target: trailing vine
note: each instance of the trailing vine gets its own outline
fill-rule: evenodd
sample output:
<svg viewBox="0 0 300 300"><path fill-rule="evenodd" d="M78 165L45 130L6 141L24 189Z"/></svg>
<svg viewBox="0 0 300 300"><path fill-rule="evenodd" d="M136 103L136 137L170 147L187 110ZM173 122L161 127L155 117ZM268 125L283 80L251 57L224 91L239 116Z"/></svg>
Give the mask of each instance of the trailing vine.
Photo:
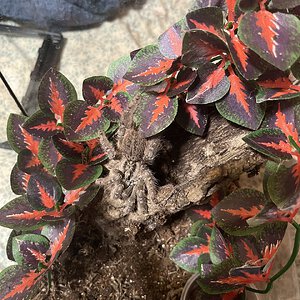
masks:
<svg viewBox="0 0 300 300"><path fill-rule="evenodd" d="M224 299L239 299L246 288L250 291L264 293L269 291L274 281L285 272L295 258L299 248L299 226L293 219L300 207L299 192L300 179L299 104L300 88L297 81L300 77L299 67L300 43L299 0L212 0L198 0L192 10L159 37L157 43L134 51L112 63L106 76L97 76L85 79L83 83L83 100L78 100L75 89L65 76L56 70L50 69L43 78L38 93L39 110L30 117L12 114L8 119L7 132L9 144L19 155L11 174L12 191L19 196L0 209L0 225L13 229L7 248L8 258L17 263L0 272L0 299L24 299L34 295L37 282L50 270L53 263L70 244L75 228L74 213L76 209L83 209L94 199L100 188L97 182L103 171L102 163L114 156L105 148L104 141L113 143L113 137L118 130L123 113L132 107L132 101L138 101L133 112L136 127L144 138L155 136L175 122L190 133L202 136L207 132L208 121L212 112L216 111L228 121L252 130L243 140L253 148L269 158L266 167L263 193L254 190L242 189L225 196L223 200L215 197L205 206L191 209L195 220L190 236L183 239L172 251L170 258L186 270L200 273L199 283L204 295L217 294ZM294 250L289 263L278 273L271 277L271 269L276 252L282 240L288 223L297 229ZM245 286L257 281L268 281L267 289L260 291Z"/></svg>

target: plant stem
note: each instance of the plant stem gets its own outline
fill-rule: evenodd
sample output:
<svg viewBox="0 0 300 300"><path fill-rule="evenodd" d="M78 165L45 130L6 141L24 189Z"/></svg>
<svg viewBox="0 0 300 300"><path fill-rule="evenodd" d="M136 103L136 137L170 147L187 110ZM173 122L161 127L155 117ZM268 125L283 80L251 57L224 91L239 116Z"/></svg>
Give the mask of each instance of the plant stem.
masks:
<svg viewBox="0 0 300 300"><path fill-rule="evenodd" d="M294 262L296 258L299 251L300 245L300 226L297 222L293 220L291 224L295 227L296 231L295 235L293 251L288 261L282 269L270 278L270 280L268 284L264 290L258 290L250 287L246 287L245 289L251 292L260 293L260 294L264 294L268 293L271 289L274 281L276 280L284 274L291 266Z"/></svg>

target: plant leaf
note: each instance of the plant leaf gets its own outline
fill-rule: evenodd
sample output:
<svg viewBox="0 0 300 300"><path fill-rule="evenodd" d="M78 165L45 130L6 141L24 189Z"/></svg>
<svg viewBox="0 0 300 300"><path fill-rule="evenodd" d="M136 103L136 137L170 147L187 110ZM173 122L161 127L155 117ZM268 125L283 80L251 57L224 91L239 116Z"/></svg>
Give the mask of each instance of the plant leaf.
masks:
<svg viewBox="0 0 300 300"><path fill-rule="evenodd" d="M32 270L37 270L40 263L46 266L46 253L50 246L49 241L46 237L38 234L24 234L16 236L12 239L12 248L14 259L19 265L24 265L28 266Z"/></svg>
<svg viewBox="0 0 300 300"><path fill-rule="evenodd" d="M212 57L214 57L224 53L224 52L228 52L227 46L224 41L219 38L215 35L209 32L196 29L198 30L191 30L187 32L184 36L183 42L182 59L182 63L186 66L192 67L196 67L200 66L204 63L208 63Z"/></svg>
<svg viewBox="0 0 300 300"><path fill-rule="evenodd" d="M84 80L82 89L83 97L88 104L90 105L94 105L98 103L101 106L105 105L104 104L104 98L108 91L112 89L114 83L113 80L105 76L93 76L95 77L90 77Z"/></svg>
<svg viewBox="0 0 300 300"><path fill-rule="evenodd" d="M0 274L0 298L3 300L12 300L31 299L36 292L36 288L35 286L36 282L40 280L40 273L29 269L28 267L16 265L6 267Z"/></svg>
<svg viewBox="0 0 300 300"><path fill-rule="evenodd" d="M173 121L177 113L178 105L178 100L175 98L170 98L165 94L154 95L152 94L143 93L140 100L141 102L141 107L139 113L139 118L141 121L139 125L139 129L145 137L149 137L154 135L160 132L169 126Z"/></svg>
<svg viewBox="0 0 300 300"><path fill-rule="evenodd" d="M268 65L265 61L261 60L261 58L253 51L249 48L235 35L232 37L226 34L226 39L230 52L232 59L239 72L245 79L250 80L257 79L265 70Z"/></svg>
<svg viewBox="0 0 300 300"><path fill-rule="evenodd" d="M268 62L281 70L286 70L294 64L299 57L300 53L300 46L298 42L300 35L300 22L297 17L290 14L284 14L279 12L275 13L272 13L266 10L261 10L259 11L245 14L240 21L238 34L240 39L251 49Z"/></svg>
<svg viewBox="0 0 300 300"><path fill-rule="evenodd" d="M197 29L212 33L212 34L217 36L221 39L224 40L224 36L222 31L223 25L223 15L222 10L218 7L212 6L214 7L207 7L196 10L191 11L186 15L187 23L190 29Z"/></svg>
<svg viewBox="0 0 300 300"><path fill-rule="evenodd" d="M36 154L37 154L38 150L38 146L39 142L38 138L34 137L25 130L22 126L26 119L24 116L20 116L15 114L10 114L7 124L7 136L9 144L14 151L18 153L25 149L27 149Z"/></svg>
<svg viewBox="0 0 300 300"><path fill-rule="evenodd" d="M247 136L243 137L243 140L254 149L272 158L277 159L291 159L291 153L292 149L289 143L287 142L286 137L282 132L282 131L278 129L273 129L263 128L248 134Z"/></svg>
<svg viewBox="0 0 300 300"><path fill-rule="evenodd" d="M26 173L30 173L29 174L36 172L39 172L43 167L43 166L37 155L33 154L30 150L26 149L24 149L18 154L17 161L17 165L20 170Z"/></svg>
<svg viewBox="0 0 300 300"><path fill-rule="evenodd" d="M25 196L20 196L20 197L13 199L0 209L0 225L6 227L13 229L20 230L24 230L35 229L43 226L46 222L41 218L46 214L42 211L37 211L33 209L28 201Z"/></svg>
<svg viewBox="0 0 300 300"><path fill-rule="evenodd" d="M72 205L74 204L82 210L85 207L94 199L98 192L100 188L100 185L95 184L91 184L88 188L83 187L75 190L69 191L67 192L65 196L65 200L64 204L67 206L68 205Z"/></svg>
<svg viewBox="0 0 300 300"><path fill-rule="evenodd" d="M167 94L169 97L173 97L179 95L179 94L184 92L192 85L195 80L197 76L197 72L193 70L190 68L182 68L178 73L176 79L172 82Z"/></svg>
<svg viewBox="0 0 300 300"><path fill-rule="evenodd" d="M65 218L64 220L57 222L49 224L43 227L41 234L47 237L50 241L50 249L51 255L50 264L60 255L68 248L73 238L73 237L75 230L75 222L73 219Z"/></svg>
<svg viewBox="0 0 300 300"><path fill-rule="evenodd" d="M206 129L208 122L208 115L204 110L202 106L185 103L184 101L179 101L179 107L178 112L176 118L176 122L183 128L187 131L193 134L195 134L201 136L203 135Z"/></svg>
<svg viewBox="0 0 300 300"><path fill-rule="evenodd" d="M228 246L226 241L219 229L217 227L213 227L211 234L211 236L209 246L209 251L211 262L214 264L219 264L230 257L231 253L231 251Z"/></svg>
<svg viewBox="0 0 300 300"><path fill-rule="evenodd" d="M272 8L282 9L293 8L300 5L300 1L298 0L271 0L270 4L269 2L269 7Z"/></svg>
<svg viewBox="0 0 300 300"><path fill-rule="evenodd" d="M162 55L169 59L175 59L181 56L182 52L182 41L184 34L187 30L188 29L185 18L180 20L173 25L161 35L159 36L158 41L158 46L160 51Z"/></svg>
<svg viewBox="0 0 300 300"><path fill-rule="evenodd" d="M147 86L155 84L165 79L168 75L168 71L171 67L174 61L165 57L160 53L158 46L154 45L150 45L143 48L136 54L131 63L127 72L124 76L124 78L132 82Z"/></svg>
<svg viewBox="0 0 300 300"><path fill-rule="evenodd" d="M200 81L198 84L194 84L192 88L188 92L186 102L192 104L205 104L212 103L220 99L225 96L228 92L230 87L230 82L225 73L224 69L211 63L209 63L204 65L198 69L198 77Z"/></svg>
<svg viewBox="0 0 300 300"><path fill-rule="evenodd" d="M263 207L265 200L264 194L258 191L249 189L239 189L226 197L219 203L213 208L212 212L213 218L216 222L224 231L229 233L233 235L239 235L248 231L249 227L246 220L258 214Z"/></svg>
<svg viewBox="0 0 300 300"><path fill-rule="evenodd" d="M183 239L175 246L171 252L170 257L175 263L186 271L196 273L198 270L198 259L201 254L205 254L209 253L209 247L207 242L201 238L197 237L189 237Z"/></svg>
<svg viewBox="0 0 300 300"><path fill-rule="evenodd" d="M27 119L23 125L23 128L30 134L39 138L48 138L62 131L63 131L63 129L62 125L57 125L57 122L54 116L48 115L46 115L43 111L39 110Z"/></svg>
<svg viewBox="0 0 300 300"><path fill-rule="evenodd" d="M55 115L56 120L61 123L64 121L63 118L65 108L68 102L72 101L77 100L77 95L75 89L68 79L64 75L57 71L51 68L44 76L41 82L38 93L38 99L39 105L42 111L47 114L51 113Z"/></svg>
<svg viewBox="0 0 300 300"><path fill-rule="evenodd" d="M62 155L58 152L54 144L53 139L42 139L39 145L39 149L38 156L40 160L43 165L51 175L55 175L55 169L58 162L62 159Z"/></svg>
<svg viewBox="0 0 300 300"><path fill-rule="evenodd" d="M291 200L294 201L298 199L300 183L300 166L298 162L291 161L283 162L272 166L274 171L270 174L267 183L267 188L268 194L271 199L279 208L289 203L289 207L297 203L291 203Z"/></svg>
<svg viewBox="0 0 300 300"><path fill-rule="evenodd" d="M107 76L113 80L113 82L118 83L119 81L123 81L123 77L126 73L130 65L131 61L131 59L130 55L125 55L114 61L109 65L107 73Z"/></svg>
<svg viewBox="0 0 300 300"><path fill-rule="evenodd" d="M90 184L96 180L101 174L103 169L101 165L97 165L77 164L71 162L66 159L62 159L56 166L56 174L58 179L60 183L65 189L70 190L74 190L79 188Z"/></svg>
<svg viewBox="0 0 300 300"><path fill-rule="evenodd" d="M61 155L71 161L78 162L82 162L82 154L85 148L83 143L70 141L66 139L64 135L57 135L52 138L53 139L53 143L55 147Z"/></svg>
<svg viewBox="0 0 300 300"><path fill-rule="evenodd" d="M89 140L95 138L99 136L99 131L105 131L109 126L109 122L104 116L102 107L92 106L87 103L83 101L78 100L69 103L65 110L64 118L65 122L64 121L65 134L66 138L72 141L82 141Z"/></svg>
<svg viewBox="0 0 300 300"><path fill-rule="evenodd" d="M29 180L27 192L27 197L29 202L34 209L50 211L55 209L55 207L60 201L62 195L62 191L61 187L56 178L48 174L43 172L39 172L39 173L32 175Z"/></svg>
<svg viewBox="0 0 300 300"><path fill-rule="evenodd" d="M108 105L107 103L106 108L104 111L104 114L107 119L112 122L117 122L119 121L121 116L126 109L127 109L129 101L130 101L130 95L126 92L119 92L116 94L111 93L107 98Z"/></svg>
<svg viewBox="0 0 300 300"><path fill-rule="evenodd" d="M10 177L10 183L12 191L16 194L19 195L25 194L27 190L28 182L30 178L31 175L26 173L22 171L18 168L17 164L15 164L12 170Z"/></svg>
<svg viewBox="0 0 300 300"><path fill-rule="evenodd" d="M237 124L245 127L251 129L257 129L260 125L263 119L265 111L265 107L257 103L254 95L254 90L252 89L235 74L232 74L228 77L231 85L229 92L223 99L215 104L218 111L224 118Z"/></svg>

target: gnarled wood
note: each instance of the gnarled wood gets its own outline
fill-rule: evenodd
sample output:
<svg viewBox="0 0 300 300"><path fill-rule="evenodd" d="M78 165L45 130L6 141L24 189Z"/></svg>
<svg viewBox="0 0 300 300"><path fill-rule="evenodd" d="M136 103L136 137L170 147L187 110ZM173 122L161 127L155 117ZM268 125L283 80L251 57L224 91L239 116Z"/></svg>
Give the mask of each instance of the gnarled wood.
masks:
<svg viewBox="0 0 300 300"><path fill-rule="evenodd" d="M170 216L184 209L191 204L195 203L199 204L203 203L208 196L221 187L233 181L238 179L241 173L250 171L262 164L263 158L252 150L243 142L242 137L246 135L248 131L228 123L228 122L219 116L215 116L211 122L209 133L206 138L197 137L181 131L174 133L176 137L174 140L173 151L178 153L175 158L171 158L166 176L170 179L170 183L160 187L155 202L148 202L148 214L141 214L138 212L133 212L123 218L116 219L106 212L110 202L110 194L104 184L102 199L97 207L96 222L110 234L114 235L115 231L122 234L127 230L134 233L137 232L138 225L143 225L151 230L162 224ZM110 162L107 167L113 166L113 162Z"/></svg>

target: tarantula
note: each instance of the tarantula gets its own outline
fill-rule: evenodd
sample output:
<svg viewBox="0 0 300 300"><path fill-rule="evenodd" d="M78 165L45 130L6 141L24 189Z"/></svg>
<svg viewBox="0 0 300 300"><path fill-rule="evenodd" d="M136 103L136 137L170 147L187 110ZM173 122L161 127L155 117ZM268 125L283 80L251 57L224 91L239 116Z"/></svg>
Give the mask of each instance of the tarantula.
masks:
<svg viewBox="0 0 300 300"><path fill-rule="evenodd" d="M140 97L134 97L126 111L122 114L121 123L117 135L117 140L114 159L115 163L113 167L110 171L109 181L112 186L110 193L109 205L113 209L109 209L108 214L115 219L123 217L135 211L139 214L144 214L148 212L148 202L154 201L157 191L156 180L149 167L153 162L158 153L161 148L161 140L157 138L147 139L144 138L134 122L134 114Z"/></svg>

